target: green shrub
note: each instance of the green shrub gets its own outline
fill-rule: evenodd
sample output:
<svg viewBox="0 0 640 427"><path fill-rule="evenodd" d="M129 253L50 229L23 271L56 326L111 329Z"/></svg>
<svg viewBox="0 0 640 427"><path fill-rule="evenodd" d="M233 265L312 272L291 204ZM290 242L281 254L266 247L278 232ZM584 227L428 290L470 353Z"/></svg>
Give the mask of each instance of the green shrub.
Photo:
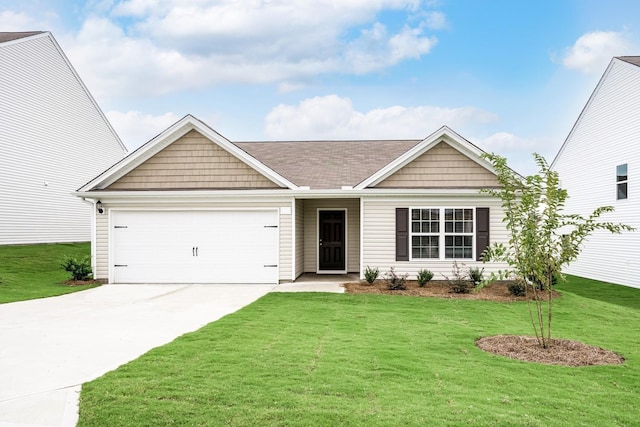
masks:
<svg viewBox="0 0 640 427"><path fill-rule="evenodd" d="M468 273L469 279L473 282L476 287L483 281L484 277L484 268L475 267L471 267L470 269L469 267Z"/></svg>
<svg viewBox="0 0 640 427"><path fill-rule="evenodd" d="M378 268L374 268L367 266L364 270L364 275L365 279L369 284L373 284L376 279L378 278L379 274L379 270Z"/></svg>
<svg viewBox="0 0 640 427"><path fill-rule="evenodd" d="M526 285L520 282L516 282L508 285L508 289L511 295L518 296L525 296L526 294Z"/></svg>
<svg viewBox="0 0 640 427"><path fill-rule="evenodd" d="M91 260L90 256L77 257L66 255L63 259L61 265L65 271L71 273L73 280L86 280L90 279L92 275Z"/></svg>
<svg viewBox="0 0 640 427"><path fill-rule="evenodd" d="M420 287L424 287L433 277L434 275L430 270L426 269L420 269L417 274L417 280Z"/></svg>
<svg viewBox="0 0 640 427"><path fill-rule="evenodd" d="M390 271L385 274L384 279L387 284L389 290L406 290L406 280L409 274L399 275L395 272L394 267L391 267Z"/></svg>
<svg viewBox="0 0 640 427"><path fill-rule="evenodd" d="M458 264L457 261L453 261L452 270L453 278L443 275L446 280L451 292L456 293L469 293L476 284L469 279L469 275L462 272L462 267L464 267L464 263Z"/></svg>

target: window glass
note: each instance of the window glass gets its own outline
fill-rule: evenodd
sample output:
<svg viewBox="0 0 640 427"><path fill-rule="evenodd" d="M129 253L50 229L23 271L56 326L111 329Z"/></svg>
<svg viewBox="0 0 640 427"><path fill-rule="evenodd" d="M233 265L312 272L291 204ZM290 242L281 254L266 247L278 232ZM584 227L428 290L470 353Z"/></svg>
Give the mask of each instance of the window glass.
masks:
<svg viewBox="0 0 640 427"><path fill-rule="evenodd" d="M627 164L623 164L616 167L616 180L617 194L616 196L617 200L627 199L628 195L628 179Z"/></svg>
<svg viewBox="0 0 640 427"><path fill-rule="evenodd" d="M474 226L474 209L468 208L414 208L411 213L411 254L413 259L473 259Z"/></svg>

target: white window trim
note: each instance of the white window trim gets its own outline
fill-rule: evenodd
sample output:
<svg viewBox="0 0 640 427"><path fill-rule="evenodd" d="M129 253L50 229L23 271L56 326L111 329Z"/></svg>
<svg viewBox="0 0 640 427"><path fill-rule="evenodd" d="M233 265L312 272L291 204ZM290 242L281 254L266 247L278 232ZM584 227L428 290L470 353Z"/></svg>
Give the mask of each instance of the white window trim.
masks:
<svg viewBox="0 0 640 427"><path fill-rule="evenodd" d="M456 261L467 262L476 260L474 256L476 250L476 233L477 235L476 219L477 215L475 206L411 206L409 210L409 261L418 261L422 262L439 261ZM413 248L412 244L414 236L433 236L437 233L414 233L412 225L412 211L415 209L439 209L439 233L436 234L439 236L438 242L439 258L413 258ZM472 225L473 229L473 233L445 233L445 209L470 209L473 213ZM472 236L472 249L470 258L445 258L445 236Z"/></svg>

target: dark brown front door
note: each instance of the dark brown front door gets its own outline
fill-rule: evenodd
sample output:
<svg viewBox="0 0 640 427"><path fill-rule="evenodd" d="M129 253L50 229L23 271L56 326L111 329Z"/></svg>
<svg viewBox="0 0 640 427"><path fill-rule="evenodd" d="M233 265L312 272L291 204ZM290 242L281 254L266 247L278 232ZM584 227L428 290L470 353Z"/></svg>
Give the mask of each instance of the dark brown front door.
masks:
<svg viewBox="0 0 640 427"><path fill-rule="evenodd" d="M319 256L318 258L320 271L346 271L345 254L345 211L319 211Z"/></svg>

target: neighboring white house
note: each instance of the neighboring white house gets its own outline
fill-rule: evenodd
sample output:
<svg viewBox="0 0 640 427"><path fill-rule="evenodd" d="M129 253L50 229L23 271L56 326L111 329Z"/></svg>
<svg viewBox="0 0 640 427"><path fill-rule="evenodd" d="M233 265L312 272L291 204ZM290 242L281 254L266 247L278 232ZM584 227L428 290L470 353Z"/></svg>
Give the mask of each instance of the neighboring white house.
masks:
<svg viewBox="0 0 640 427"><path fill-rule="evenodd" d="M446 126L422 140L242 142L231 142L193 116L187 116L80 189L77 196L96 202L93 246L95 278L115 283L276 283L296 280L303 273L341 274L360 273L369 265L385 273L391 267L413 278L420 269L428 268L439 278L450 274L454 260L470 267L486 267L488 272L506 267L496 263L482 264L481 254L489 243L508 241L500 200L479 192L481 188L500 187L492 165L480 156L484 152Z"/></svg>
<svg viewBox="0 0 640 427"><path fill-rule="evenodd" d="M640 167L640 56L613 58L553 162L551 168L559 172L562 187L568 190L569 198L566 205L566 212L587 215L598 207L607 205L615 207L615 212L601 217L606 221L621 222L640 229ZM579 258L566 269L566 273L599 280L636 287L640 287L640 231L615 235L605 232L598 232L588 239Z"/></svg>
<svg viewBox="0 0 640 427"><path fill-rule="evenodd" d="M50 32L0 32L0 244L9 244L90 241L92 206L71 193L126 155L126 149Z"/></svg>

